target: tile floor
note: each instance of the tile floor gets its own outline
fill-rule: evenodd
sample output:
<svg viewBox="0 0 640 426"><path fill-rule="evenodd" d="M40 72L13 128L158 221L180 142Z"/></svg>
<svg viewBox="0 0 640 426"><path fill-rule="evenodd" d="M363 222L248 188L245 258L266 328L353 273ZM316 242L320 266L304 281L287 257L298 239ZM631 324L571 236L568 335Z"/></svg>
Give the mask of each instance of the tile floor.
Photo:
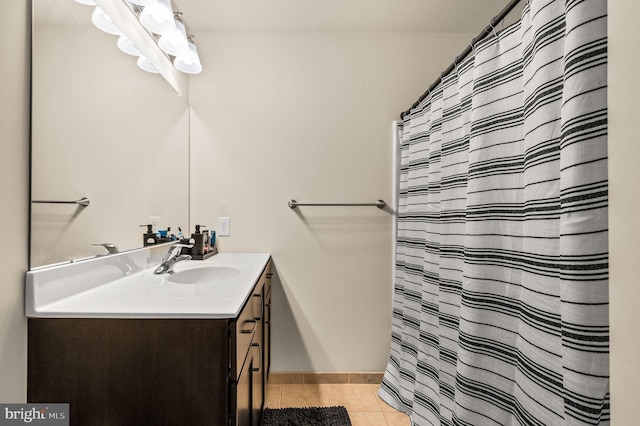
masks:
<svg viewBox="0 0 640 426"><path fill-rule="evenodd" d="M396 410L387 404L376 395L379 385L363 384L268 384L265 407L270 408L308 407L343 405L347 410L353 426L410 426L411 423L408 416Z"/></svg>

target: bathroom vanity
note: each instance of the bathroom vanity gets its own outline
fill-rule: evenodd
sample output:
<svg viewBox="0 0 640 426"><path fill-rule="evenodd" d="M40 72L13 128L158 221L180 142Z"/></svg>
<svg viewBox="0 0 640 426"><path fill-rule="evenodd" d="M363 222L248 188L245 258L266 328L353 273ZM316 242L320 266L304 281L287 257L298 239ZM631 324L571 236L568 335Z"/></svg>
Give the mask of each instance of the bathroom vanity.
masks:
<svg viewBox="0 0 640 426"><path fill-rule="evenodd" d="M83 426L102 425L213 425L260 425L270 364L271 259L268 254L222 255L203 262L189 261L172 276L155 278L146 270L73 295L38 305L38 280L27 281L28 345L28 402L66 402L70 404L70 424ZM61 288L60 283L40 281L40 287ZM31 310L30 303L40 308ZM145 305L151 299L153 306Z"/></svg>

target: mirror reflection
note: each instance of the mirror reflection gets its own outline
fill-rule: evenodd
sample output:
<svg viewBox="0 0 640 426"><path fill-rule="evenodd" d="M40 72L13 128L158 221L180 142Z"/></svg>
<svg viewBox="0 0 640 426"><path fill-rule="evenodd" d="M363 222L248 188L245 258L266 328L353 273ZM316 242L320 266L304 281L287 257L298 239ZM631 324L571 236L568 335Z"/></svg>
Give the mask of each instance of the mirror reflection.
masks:
<svg viewBox="0 0 640 426"><path fill-rule="evenodd" d="M107 253L107 249L93 244L112 243L121 251L142 247L146 224L152 223L161 229L188 230L189 106L160 75L147 73L136 67L136 57L123 54L116 46L117 37L101 32L91 24L91 8L71 0L33 0L32 71L32 200L71 201L88 198L91 203L85 207L75 204L31 203L31 267L39 266Z"/></svg>

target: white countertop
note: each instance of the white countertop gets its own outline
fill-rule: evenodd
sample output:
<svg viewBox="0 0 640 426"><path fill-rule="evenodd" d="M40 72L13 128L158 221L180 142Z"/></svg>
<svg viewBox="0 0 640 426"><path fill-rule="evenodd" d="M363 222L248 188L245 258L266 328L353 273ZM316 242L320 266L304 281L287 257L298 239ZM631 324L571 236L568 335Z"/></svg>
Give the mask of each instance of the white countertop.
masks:
<svg viewBox="0 0 640 426"><path fill-rule="evenodd" d="M83 269L72 270L71 264L27 272L25 309L27 317L49 318L232 318L237 316L271 256L266 253L220 253L204 261L194 260L178 263L175 268L176 274L183 270L210 267L234 268L234 273L221 279L198 283L178 283L168 280L171 276L167 274L155 275L153 271L157 265L147 261L146 268L133 272L120 272L122 262L112 255L99 259L91 265L82 265Z"/></svg>

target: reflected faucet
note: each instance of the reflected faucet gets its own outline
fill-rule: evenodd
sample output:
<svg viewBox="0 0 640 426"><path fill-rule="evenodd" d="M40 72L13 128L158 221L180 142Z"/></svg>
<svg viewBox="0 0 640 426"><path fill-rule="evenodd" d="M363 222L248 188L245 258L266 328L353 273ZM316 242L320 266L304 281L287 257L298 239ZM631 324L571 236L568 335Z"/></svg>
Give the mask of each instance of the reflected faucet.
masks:
<svg viewBox="0 0 640 426"><path fill-rule="evenodd" d="M94 244L91 246L98 247L104 247L107 251L107 253L100 254L97 256L103 256L105 255L118 253L119 251L116 245L112 243L97 243L99 244Z"/></svg>
<svg viewBox="0 0 640 426"><path fill-rule="evenodd" d="M173 269L176 263L182 261L186 261L191 260L192 257L189 255L180 255L182 248L192 248L193 244L189 245L185 244L175 244L170 247L168 253L163 257L162 262L154 271L154 274L161 274L168 273L170 274L174 272Z"/></svg>

